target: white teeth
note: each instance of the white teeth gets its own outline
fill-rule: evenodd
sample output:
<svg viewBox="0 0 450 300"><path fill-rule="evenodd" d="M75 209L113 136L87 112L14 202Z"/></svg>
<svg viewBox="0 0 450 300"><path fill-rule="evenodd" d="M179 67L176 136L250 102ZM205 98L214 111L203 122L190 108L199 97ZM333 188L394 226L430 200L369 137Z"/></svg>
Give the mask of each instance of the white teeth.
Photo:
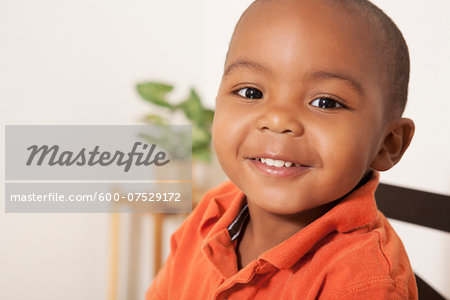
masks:
<svg viewBox="0 0 450 300"><path fill-rule="evenodd" d="M300 164L298 164L291 162L287 162L280 160L275 160L268 158L258 158L260 159L256 159L269 166L274 166L279 168L283 167L300 166Z"/></svg>
<svg viewBox="0 0 450 300"><path fill-rule="evenodd" d="M280 160L274 160L274 161L273 165L279 168L284 166L285 162Z"/></svg>
<svg viewBox="0 0 450 300"><path fill-rule="evenodd" d="M273 166L274 164L274 160L269 158L266 158L265 160L265 164L270 165L268 166Z"/></svg>

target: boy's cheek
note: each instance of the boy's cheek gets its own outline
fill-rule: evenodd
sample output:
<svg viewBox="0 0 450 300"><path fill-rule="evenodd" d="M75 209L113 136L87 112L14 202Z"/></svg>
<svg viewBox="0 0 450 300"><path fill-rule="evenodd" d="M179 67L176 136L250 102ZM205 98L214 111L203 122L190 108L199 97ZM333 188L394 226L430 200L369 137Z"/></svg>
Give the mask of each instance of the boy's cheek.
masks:
<svg viewBox="0 0 450 300"><path fill-rule="evenodd" d="M247 114L244 106L238 105L231 102L234 102L230 99L222 99L217 102L213 125L213 135L223 135L219 138L228 138L232 136L235 138L242 132L246 131L248 126L249 121L249 114Z"/></svg>

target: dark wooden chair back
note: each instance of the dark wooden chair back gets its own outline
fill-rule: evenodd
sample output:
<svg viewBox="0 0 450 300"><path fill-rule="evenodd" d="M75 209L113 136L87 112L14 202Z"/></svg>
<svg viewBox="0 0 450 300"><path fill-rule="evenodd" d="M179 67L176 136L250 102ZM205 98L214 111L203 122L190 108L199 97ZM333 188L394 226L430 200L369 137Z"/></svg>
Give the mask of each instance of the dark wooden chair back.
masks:
<svg viewBox="0 0 450 300"><path fill-rule="evenodd" d="M384 184L380 184L375 195L379 210L383 212L386 217L443 231L450 232L450 197L442 195L415 190ZM424 300L445 300L445 298L435 290L423 279L416 275L416 279L419 293L419 299Z"/></svg>

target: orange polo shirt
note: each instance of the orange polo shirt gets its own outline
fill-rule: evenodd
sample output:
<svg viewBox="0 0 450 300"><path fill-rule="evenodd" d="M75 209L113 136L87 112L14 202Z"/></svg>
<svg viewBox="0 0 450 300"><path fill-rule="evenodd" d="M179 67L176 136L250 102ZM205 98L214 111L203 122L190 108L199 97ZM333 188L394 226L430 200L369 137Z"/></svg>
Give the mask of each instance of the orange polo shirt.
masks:
<svg viewBox="0 0 450 300"><path fill-rule="evenodd" d="M262 254L255 260L240 270L237 265L236 240L246 214L244 195L236 186L229 182L209 191L193 212L171 238L171 252L167 261L146 293L146 299L281 299L362 299L366 300L379 299L417 299L417 289L414 276L405 250L399 238L382 213L377 210L374 198L374 192L378 184L379 175L375 172L369 181L343 199L331 210L280 244Z"/></svg>

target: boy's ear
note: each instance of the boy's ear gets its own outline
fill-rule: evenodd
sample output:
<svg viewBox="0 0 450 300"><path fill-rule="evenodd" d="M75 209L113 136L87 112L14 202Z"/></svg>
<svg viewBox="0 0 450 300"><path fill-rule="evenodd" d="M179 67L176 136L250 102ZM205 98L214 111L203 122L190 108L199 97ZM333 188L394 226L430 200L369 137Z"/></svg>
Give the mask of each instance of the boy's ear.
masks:
<svg viewBox="0 0 450 300"><path fill-rule="evenodd" d="M388 170L394 166L401 158L408 147L411 141L414 134L415 128L414 122L410 119L406 118L400 118L391 124L390 129L388 133L385 137L381 145L378 153L373 161L371 165L372 169L380 171L384 171Z"/></svg>

